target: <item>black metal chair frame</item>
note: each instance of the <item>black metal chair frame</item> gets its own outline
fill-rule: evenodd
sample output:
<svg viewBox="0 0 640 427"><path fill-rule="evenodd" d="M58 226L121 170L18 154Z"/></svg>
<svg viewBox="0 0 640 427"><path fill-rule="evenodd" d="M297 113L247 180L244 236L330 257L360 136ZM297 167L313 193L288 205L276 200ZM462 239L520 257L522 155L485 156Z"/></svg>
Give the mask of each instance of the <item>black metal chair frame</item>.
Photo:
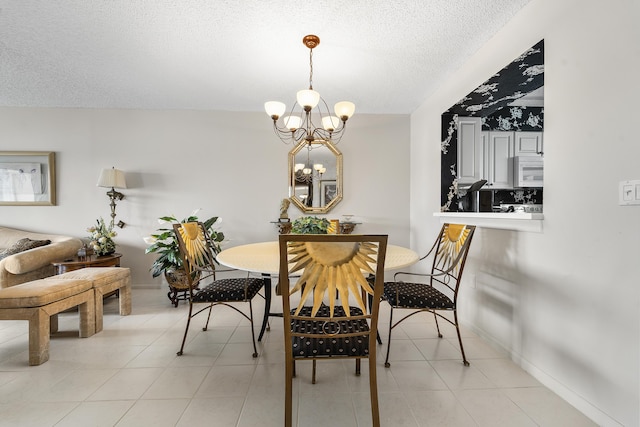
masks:
<svg viewBox="0 0 640 427"><path fill-rule="evenodd" d="M444 223L433 245L427 254L421 257L419 261L424 260L434 253L431 273L398 272L394 273L394 281L385 283L386 287L395 286L395 299L384 298L391 306L387 347L387 352L385 360L385 368L390 366L389 359L392 330L406 319L418 313L427 312L433 313L439 338L443 338L438 323L438 317L455 326L464 366L470 366L464 351L459 325L457 311L457 303L458 293L469 249L476 226L463 225L469 231L465 238L464 242L453 258L450 253L443 253L442 246L444 236L450 225L456 226L459 224L452 224ZM397 279L402 276L411 276L428 278L428 283L416 283L420 285L434 287L452 301L452 308L431 308L404 306L399 304L399 284L406 283ZM393 315L395 309L414 310L394 323ZM438 311L447 311L453 313L453 321Z"/></svg>
<svg viewBox="0 0 640 427"><path fill-rule="evenodd" d="M254 358L258 356L254 328L253 310L252 299L257 293L252 295L248 290L252 287L258 286L258 291L264 284L264 280L257 278L251 278L248 272L246 278L236 279L225 278L216 280L216 273L238 271L233 269L216 269L217 262L213 253L211 239L203 223L198 222L197 226L204 240L202 247L198 249L196 254L191 254L180 232L184 224L173 224L174 230L189 283L187 297L189 308L186 328L178 355L182 355L185 345L191 321L197 315L208 309L207 319L203 331L207 331L213 307L219 305L230 307L250 322L253 347L254 351L252 355ZM198 294L205 292L209 286L235 285L240 280L243 285L244 298L240 300L212 300L194 301ZM249 303L249 316L233 304L240 302ZM194 304L207 304L202 308L194 311Z"/></svg>

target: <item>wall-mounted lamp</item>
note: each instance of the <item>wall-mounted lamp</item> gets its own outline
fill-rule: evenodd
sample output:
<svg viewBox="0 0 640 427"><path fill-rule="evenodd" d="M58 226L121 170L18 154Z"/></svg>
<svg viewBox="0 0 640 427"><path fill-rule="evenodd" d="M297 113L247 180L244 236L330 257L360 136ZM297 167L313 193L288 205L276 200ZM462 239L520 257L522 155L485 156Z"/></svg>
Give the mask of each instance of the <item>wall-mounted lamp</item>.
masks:
<svg viewBox="0 0 640 427"><path fill-rule="evenodd" d="M116 189L127 188L125 178L123 172L112 167L111 169L103 169L100 174L97 186L111 189L106 193L110 199L111 215L111 223L114 224L116 214L115 210L116 206L116 200L122 200L125 195L115 190ZM125 224L123 221L119 221L116 225L121 228L123 228Z"/></svg>

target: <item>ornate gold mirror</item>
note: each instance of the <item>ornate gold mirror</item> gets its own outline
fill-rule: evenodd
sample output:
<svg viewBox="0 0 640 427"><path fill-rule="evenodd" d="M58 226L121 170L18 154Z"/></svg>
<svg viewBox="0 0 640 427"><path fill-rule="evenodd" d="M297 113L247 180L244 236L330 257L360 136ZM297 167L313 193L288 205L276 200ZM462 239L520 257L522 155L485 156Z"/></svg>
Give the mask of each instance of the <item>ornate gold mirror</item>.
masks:
<svg viewBox="0 0 640 427"><path fill-rule="evenodd" d="M304 213L327 213L341 201L343 188L342 181L342 154L331 142L323 140L315 140L310 143L306 141L299 144L289 152L288 172L289 178L289 193L291 201Z"/></svg>

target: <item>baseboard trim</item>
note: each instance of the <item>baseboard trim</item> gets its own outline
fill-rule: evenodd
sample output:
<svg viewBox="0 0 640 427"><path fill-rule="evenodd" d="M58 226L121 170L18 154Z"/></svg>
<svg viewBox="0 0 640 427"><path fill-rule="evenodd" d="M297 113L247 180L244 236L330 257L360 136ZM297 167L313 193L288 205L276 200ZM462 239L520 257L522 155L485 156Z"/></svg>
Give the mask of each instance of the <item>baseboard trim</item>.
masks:
<svg viewBox="0 0 640 427"><path fill-rule="evenodd" d="M579 395L551 376L528 361L519 354L505 347L482 331L472 325L466 324L464 326L471 330L494 347L510 355L511 360L532 376L550 390L563 399L598 425L602 427L624 427L624 425L616 421Z"/></svg>

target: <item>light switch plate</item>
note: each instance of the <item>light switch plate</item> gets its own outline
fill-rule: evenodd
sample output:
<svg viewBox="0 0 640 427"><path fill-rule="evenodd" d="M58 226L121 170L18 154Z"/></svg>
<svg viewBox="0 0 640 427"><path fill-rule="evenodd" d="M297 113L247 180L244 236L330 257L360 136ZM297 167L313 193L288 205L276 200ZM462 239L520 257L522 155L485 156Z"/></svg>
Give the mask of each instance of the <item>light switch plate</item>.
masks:
<svg viewBox="0 0 640 427"><path fill-rule="evenodd" d="M630 205L640 205L640 180L630 180L626 181L619 181L619 205L625 206Z"/></svg>

